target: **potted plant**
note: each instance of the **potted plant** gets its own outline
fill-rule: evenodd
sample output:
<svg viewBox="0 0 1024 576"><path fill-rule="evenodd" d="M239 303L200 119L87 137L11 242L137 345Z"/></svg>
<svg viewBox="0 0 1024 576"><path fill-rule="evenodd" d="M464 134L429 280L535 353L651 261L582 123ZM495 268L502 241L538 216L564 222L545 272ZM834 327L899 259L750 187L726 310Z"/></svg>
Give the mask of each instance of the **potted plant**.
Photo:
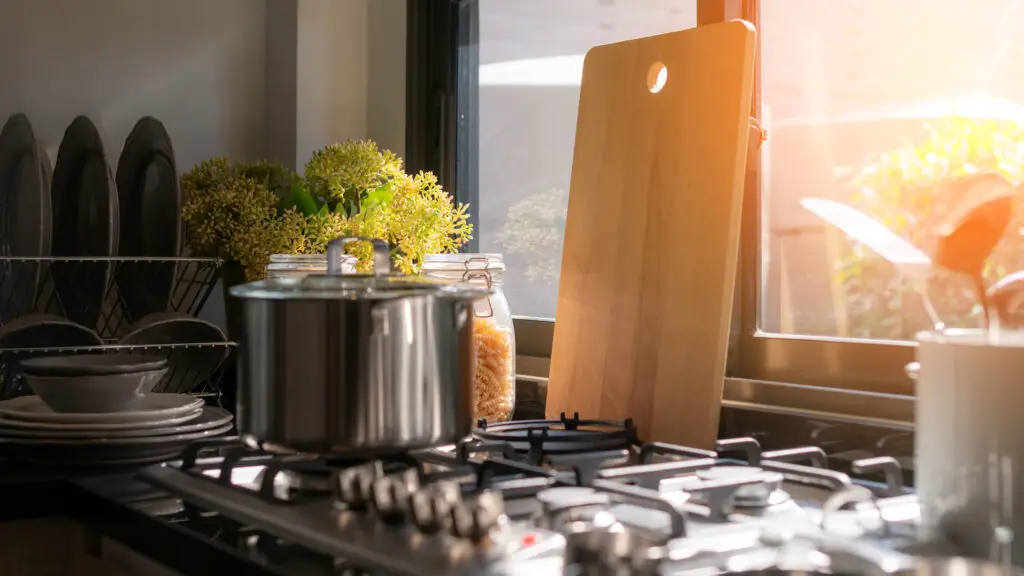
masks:
<svg viewBox="0 0 1024 576"><path fill-rule="evenodd" d="M857 169L851 178L852 204L917 246L928 247L935 232L933 222L950 209L951 201L941 195L943 182L968 174L991 172L1001 175L1016 187L1024 181L1024 126L1013 122L964 118L948 118L927 126L927 138L883 153ZM841 286L853 338L912 339L915 332L930 325L913 287L904 281L893 265L863 246L850 241L834 271ZM974 287L967 278L943 272L930 283L929 292L946 325L963 327L977 325L981 316ZM1021 249L1024 243L1020 230L1024 230L1024 210L1018 209L1007 233L991 255L985 273L988 285L1024 266Z"/></svg>
<svg viewBox="0 0 1024 576"><path fill-rule="evenodd" d="M301 176L280 165L266 162L245 163L219 158L204 161L182 176L183 203L182 212L189 249L197 256L220 257L227 263L222 277L225 289L237 283L262 279L271 254L325 254L327 242L339 236L361 236L382 239L389 242L394 268L410 275L418 272L425 254L455 252L471 238L472 226L467 220L467 205L455 203L430 172L407 175L401 159L391 151L381 149L371 140L336 143L314 152ZM356 244L351 252L358 257L357 269L368 272L372 261L369 245ZM232 316L229 308L229 332Z"/></svg>

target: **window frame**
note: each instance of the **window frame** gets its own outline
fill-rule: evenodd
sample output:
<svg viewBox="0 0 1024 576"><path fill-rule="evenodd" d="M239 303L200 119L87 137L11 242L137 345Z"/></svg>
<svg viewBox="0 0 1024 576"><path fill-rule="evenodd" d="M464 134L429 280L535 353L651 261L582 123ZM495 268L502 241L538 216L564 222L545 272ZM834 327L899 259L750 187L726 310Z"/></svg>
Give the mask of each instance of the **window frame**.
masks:
<svg viewBox="0 0 1024 576"><path fill-rule="evenodd" d="M410 171L432 171L438 176L439 182L458 202L469 204L469 222L478 222L478 163L479 123L478 108L479 24L478 7L475 0L407 0L406 164ZM478 251L478 239L475 234L463 249L468 252Z"/></svg>
<svg viewBox="0 0 1024 576"><path fill-rule="evenodd" d="M830 394L826 392L854 392L890 402L895 407L885 412L901 422L912 416L912 384L903 367L913 360L915 344L906 342L866 341L761 332L758 327L758 306L761 295L761 171L759 145L752 145L745 178L740 247L727 371L725 399L739 402L764 397L776 403L800 404L791 385L824 389L825 396L817 395L812 412L826 406L834 414L850 404L850 393ZM476 157L479 139L477 68L479 60L479 20L477 0L408 0L407 165L413 170L433 170L458 202L470 203L471 221L477 222L478 179ZM554 320L516 316L517 366L521 380L546 381L554 330ZM698 26L741 17L760 27L760 0L696 0ZM759 120L761 103L761 66L758 46L751 118ZM475 239L465 250L478 250Z"/></svg>

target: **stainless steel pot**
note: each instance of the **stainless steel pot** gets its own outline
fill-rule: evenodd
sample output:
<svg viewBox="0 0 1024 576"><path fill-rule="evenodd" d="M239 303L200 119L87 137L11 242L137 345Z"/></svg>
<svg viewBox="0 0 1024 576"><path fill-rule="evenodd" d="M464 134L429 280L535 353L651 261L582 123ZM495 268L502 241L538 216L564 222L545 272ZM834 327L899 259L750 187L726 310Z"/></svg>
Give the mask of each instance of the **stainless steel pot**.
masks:
<svg viewBox="0 0 1024 576"><path fill-rule="evenodd" d="M237 426L240 433L251 436L270 448L322 453L392 452L454 442L470 434L473 424L472 390L474 354L472 335L472 301L488 294L485 289L390 274L387 243L359 238L342 238L329 243L328 275L266 280L233 287L230 294L242 302ZM337 264L347 242L374 242L375 275L340 276Z"/></svg>

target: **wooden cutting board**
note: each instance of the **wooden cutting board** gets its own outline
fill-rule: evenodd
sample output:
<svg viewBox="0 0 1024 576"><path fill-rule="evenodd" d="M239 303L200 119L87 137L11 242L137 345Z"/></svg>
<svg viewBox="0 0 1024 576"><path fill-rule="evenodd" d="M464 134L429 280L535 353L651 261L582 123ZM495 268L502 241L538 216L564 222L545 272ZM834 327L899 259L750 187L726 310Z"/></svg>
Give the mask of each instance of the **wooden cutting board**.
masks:
<svg viewBox="0 0 1024 576"><path fill-rule="evenodd" d="M742 190L749 135L749 112L752 98L755 31L748 22L730 21L642 39L595 47L586 56L583 73L546 409L549 418L578 411L582 418L635 419L642 438L712 448L717 433L738 253ZM651 92L663 67L663 87Z"/></svg>

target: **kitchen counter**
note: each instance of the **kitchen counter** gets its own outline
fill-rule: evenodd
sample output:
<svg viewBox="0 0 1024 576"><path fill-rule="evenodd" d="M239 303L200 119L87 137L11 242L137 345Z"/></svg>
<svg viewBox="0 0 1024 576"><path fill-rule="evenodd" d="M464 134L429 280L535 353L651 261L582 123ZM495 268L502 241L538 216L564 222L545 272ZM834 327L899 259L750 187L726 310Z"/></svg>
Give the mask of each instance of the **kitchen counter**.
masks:
<svg viewBox="0 0 1024 576"><path fill-rule="evenodd" d="M202 537L203 533L181 528L177 523L187 521L182 513L174 513L175 505L180 509L180 501L135 478L133 469L97 472L44 469L0 460L0 531L4 532L0 553L0 573L7 575L64 574L155 574L163 570L138 556L143 556L168 568L167 574L196 574L229 573L235 575L263 575L296 573L283 567L272 568L238 549L232 548L212 534Z"/></svg>

